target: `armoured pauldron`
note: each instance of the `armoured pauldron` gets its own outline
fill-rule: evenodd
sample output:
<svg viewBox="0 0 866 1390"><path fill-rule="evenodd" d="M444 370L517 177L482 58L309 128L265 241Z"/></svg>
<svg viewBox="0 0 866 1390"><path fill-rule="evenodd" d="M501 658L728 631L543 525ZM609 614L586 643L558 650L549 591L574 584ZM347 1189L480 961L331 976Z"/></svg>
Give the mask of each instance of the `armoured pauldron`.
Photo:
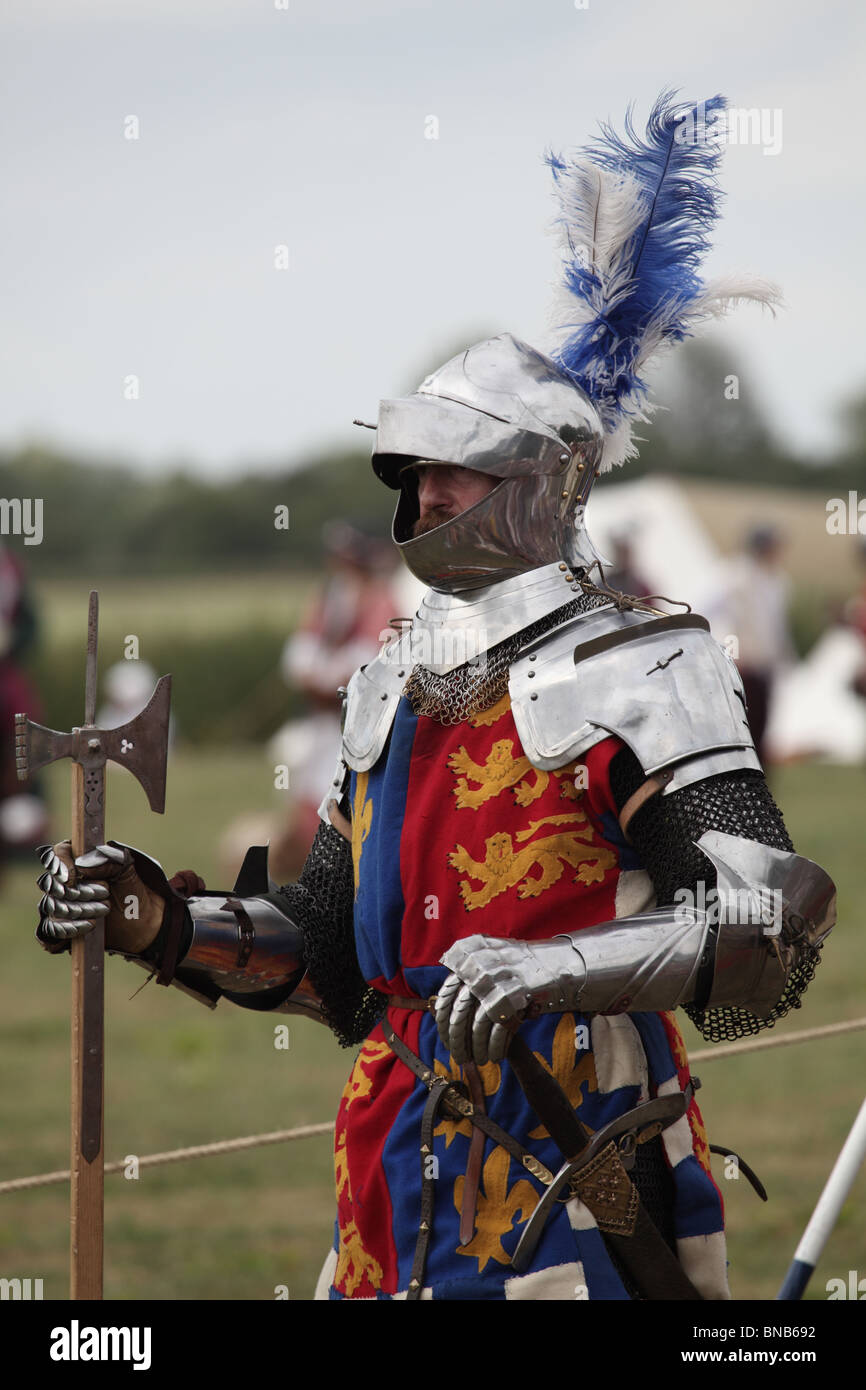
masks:
<svg viewBox="0 0 866 1390"><path fill-rule="evenodd" d="M582 610L534 639L526 634L513 653L507 682L515 723L524 752L534 766L548 772L565 766L611 735L617 735L635 754L648 777L664 772L664 796L696 781L738 770L761 771L748 724L741 678L732 660L710 633L706 620L694 614L674 615L643 609L621 611L614 603L580 594ZM469 596L426 595L412 628L352 677L346 698L342 753L343 763L359 772L376 764L385 746L400 699L415 668L442 674L476 663L479 682L505 639L524 631L581 590L575 574L561 561Z"/></svg>

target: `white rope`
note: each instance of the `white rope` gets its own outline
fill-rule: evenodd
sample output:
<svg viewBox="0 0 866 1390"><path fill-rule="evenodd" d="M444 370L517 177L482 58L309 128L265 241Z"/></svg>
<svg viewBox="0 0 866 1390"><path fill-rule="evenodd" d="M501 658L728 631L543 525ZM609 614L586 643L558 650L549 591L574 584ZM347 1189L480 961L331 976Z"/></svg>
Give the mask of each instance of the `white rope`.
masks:
<svg viewBox="0 0 866 1390"><path fill-rule="evenodd" d="M190 1159L244 1150L266 1145L311 1137L333 1132L335 1123L328 1122L295 1128L219 1141L136 1157L139 1167L153 1166ZM69 1180L71 1175L69 1170L60 1170L53 1172L14 1179L0 1183L0 1193L60 1183ZM127 1160L105 1163L105 1174L124 1171L129 1165Z"/></svg>
<svg viewBox="0 0 866 1390"><path fill-rule="evenodd" d="M333 1121L220 1141L136 1157L139 1167L154 1166L195 1158L211 1156L330 1133L335 1129ZM690 1056L690 1064L798 1043L824 1037L836 1036L866 1028L866 1017L800 1031L795 1033L696 1052ZM71 1175L68 1169L0 1182L0 1193L25 1190L69 1181ZM105 1163L104 1173L123 1172L128 1166L128 1160Z"/></svg>
<svg viewBox="0 0 866 1390"><path fill-rule="evenodd" d="M774 1036L754 1041L713 1048L690 1054L689 1059L690 1064L725 1057L748 1053L856 1031L866 1028L866 1017L860 1019L822 1026L785 1035Z"/></svg>

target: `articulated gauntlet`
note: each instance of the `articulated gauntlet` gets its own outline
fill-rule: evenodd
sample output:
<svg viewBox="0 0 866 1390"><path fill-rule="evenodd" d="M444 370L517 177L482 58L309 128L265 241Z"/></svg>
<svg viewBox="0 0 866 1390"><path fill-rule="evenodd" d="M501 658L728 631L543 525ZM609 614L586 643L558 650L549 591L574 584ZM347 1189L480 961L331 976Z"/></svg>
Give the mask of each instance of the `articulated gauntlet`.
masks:
<svg viewBox="0 0 866 1390"><path fill-rule="evenodd" d="M716 1017L735 1035L769 1025L796 1004L817 963L820 946L835 921L835 886L819 866L795 854L762 778L754 778L738 802L738 780L732 779L723 796L718 787L673 794L668 800L657 797L634 839L651 871L658 898L668 906L542 941L529 942L474 936L454 944L441 960L452 972L438 993L437 1021L441 1037L457 1061L495 1062L503 1057L512 1027L528 1011L573 1009L585 1012L663 1011L685 1005L692 1018L712 1035ZM647 825L673 815L694 827L695 806L704 825L724 818L708 813L709 797L716 798L732 822L742 818L744 805L763 814L767 803L774 811L773 837L790 847L778 848L718 829L706 829L683 847L688 874L666 872L654 859Z"/></svg>
<svg viewBox="0 0 866 1390"><path fill-rule="evenodd" d="M222 996L245 1008L307 1014L328 1024L344 1047L363 1041L384 1008L385 996L369 988L359 969L354 940L354 877L350 844L333 825L321 824L297 884L277 889L268 880L265 849L251 849L232 892L208 893L198 876L186 870L169 881L158 863L138 850L111 841L74 860L69 843L43 847L38 940L51 954L68 949L70 942L92 930L97 915L105 919L107 949L147 969L163 985L173 984L214 1008Z"/></svg>

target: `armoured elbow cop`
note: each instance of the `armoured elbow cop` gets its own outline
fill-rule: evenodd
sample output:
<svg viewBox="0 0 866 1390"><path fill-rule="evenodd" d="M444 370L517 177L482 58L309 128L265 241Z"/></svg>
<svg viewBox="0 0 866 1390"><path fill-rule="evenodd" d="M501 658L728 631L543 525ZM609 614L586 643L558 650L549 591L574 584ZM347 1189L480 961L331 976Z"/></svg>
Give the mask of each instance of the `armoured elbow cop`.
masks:
<svg viewBox="0 0 866 1390"><path fill-rule="evenodd" d="M690 1002L702 1007L743 1006L759 1018L769 1017L784 993L790 976L807 952L818 950L835 922L835 887L826 872L807 858L735 836L710 830L696 843L717 870L717 883L701 899L690 890L677 895L680 901L661 910L567 937L577 962L576 985L581 1008L609 1012L668 1009Z"/></svg>
<svg viewBox="0 0 866 1390"><path fill-rule="evenodd" d="M573 1009L587 1012L664 1011L686 1004L708 1007L739 1006L764 1020L775 1010L794 971L819 950L835 920L835 888L829 876L817 865L799 855L712 830L696 842L717 870L717 883L702 903L686 894L675 904L538 942L502 941L473 936L453 946L442 961L453 972L439 993L439 1030L456 1059L497 1060L507 1040L508 1023L525 1011Z"/></svg>

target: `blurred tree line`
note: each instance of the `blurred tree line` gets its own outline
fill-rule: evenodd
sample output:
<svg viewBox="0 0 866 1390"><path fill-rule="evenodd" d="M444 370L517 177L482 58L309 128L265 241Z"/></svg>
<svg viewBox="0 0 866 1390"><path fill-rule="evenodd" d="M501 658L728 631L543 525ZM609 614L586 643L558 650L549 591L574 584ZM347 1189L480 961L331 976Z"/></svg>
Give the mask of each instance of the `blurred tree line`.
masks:
<svg viewBox="0 0 866 1390"><path fill-rule="evenodd" d="M77 571L85 563L89 575L214 572L222 570L309 569L322 563L322 525L337 515L363 517L387 535L394 501L371 471L368 452L324 456L297 470L285 468L266 473L238 471L232 478L215 481L184 470L152 474L136 469L90 462L35 445L13 453L0 454L0 496L7 498L43 498L43 539L38 549L38 570L44 578ZM22 553L33 564L37 550L22 546Z"/></svg>
<svg viewBox="0 0 866 1390"><path fill-rule="evenodd" d="M807 462L793 456L778 445L768 424L762 401L754 394L753 373L712 342L696 340L685 345L664 364L653 394L660 407L649 424L638 424L634 432L641 440L639 458L630 461L611 481L624 481L659 473L788 489L819 490L829 496L843 494L850 488L862 488L866 479L866 390L840 409L844 438L842 449Z"/></svg>
<svg viewBox="0 0 866 1390"><path fill-rule="evenodd" d="M42 497L44 506L44 538L38 554L39 573L46 577L74 572L84 561L90 575L211 572L222 570L310 570L320 564L322 524L338 515L357 518L387 536L395 498L374 476L369 461L370 434L362 447L347 453L326 453L299 467L287 464L267 472L239 468L232 477L215 481L189 471L153 472L95 462L36 445L0 454L0 497ZM866 391L846 408L847 441L838 455L809 464L792 457L775 444L760 405L745 388L732 399L725 385L732 371L729 352L699 341L678 352L673 371L660 380L656 396L663 403L650 424L637 426L642 441L640 457L610 477L610 484L658 473L822 491L827 495L842 495L866 481ZM289 508L289 530L274 525L278 508ZM750 383L750 373L740 372L737 381Z"/></svg>
<svg viewBox="0 0 866 1390"><path fill-rule="evenodd" d="M269 471L238 468L231 477L211 480L187 469L152 471L97 462L38 445L0 453L0 498L43 498L43 537L39 547L24 546L21 537L2 538L20 553L31 578L47 579L65 591L81 588L81 614L27 656L43 698L47 723L65 728L80 704L83 679L83 619L86 588L92 580L107 584L101 639L102 653L121 652L122 634L129 630L126 609L111 601L110 579L130 578L148 592L148 576L262 577L230 625L212 626L205 612L191 626L147 620L148 658L157 670L175 672L174 709L183 738L196 743L263 739L304 705L297 693L287 689L278 671L283 643L323 564L322 528L327 521L343 516L387 536L395 498L372 473L367 433L356 451L324 454L299 467L288 462ZM836 456L809 465L791 457L775 444L759 403L751 396L749 372L739 373L744 388L734 400L725 396L731 356L700 342L681 351L655 387L661 407L650 424L637 426L642 455L601 481L607 487L652 473L813 490L828 498L866 487L866 391L846 408L846 442ZM824 625L823 609L814 608L798 637L804 651ZM262 606L262 595L271 588L270 575L299 581L276 585L277 602ZM288 508L288 529L278 524ZM221 603L215 591L209 606Z"/></svg>

